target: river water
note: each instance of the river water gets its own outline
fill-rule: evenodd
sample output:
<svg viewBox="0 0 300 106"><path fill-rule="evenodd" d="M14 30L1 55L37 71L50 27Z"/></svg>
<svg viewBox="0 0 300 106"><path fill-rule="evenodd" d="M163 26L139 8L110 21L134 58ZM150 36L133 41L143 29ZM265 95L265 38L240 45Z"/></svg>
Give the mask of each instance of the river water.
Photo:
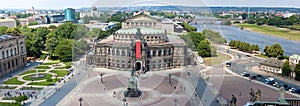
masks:
<svg viewBox="0 0 300 106"><path fill-rule="evenodd" d="M284 53L289 56L293 54L300 54L300 42L289 40L282 38L277 37L263 34L253 32L245 30L241 30L241 28L236 26L231 26L223 25L219 24L222 22L215 22L215 24L211 24L211 22L207 22L199 21L195 25L194 22L190 23L190 24L198 29L198 32L200 32L204 29L210 29L221 33L221 35L228 41L226 42L230 42L230 40L238 40L247 42L251 44L258 44L260 48L260 51L264 51L263 50L265 46L270 46L277 43L281 45L285 52Z"/></svg>

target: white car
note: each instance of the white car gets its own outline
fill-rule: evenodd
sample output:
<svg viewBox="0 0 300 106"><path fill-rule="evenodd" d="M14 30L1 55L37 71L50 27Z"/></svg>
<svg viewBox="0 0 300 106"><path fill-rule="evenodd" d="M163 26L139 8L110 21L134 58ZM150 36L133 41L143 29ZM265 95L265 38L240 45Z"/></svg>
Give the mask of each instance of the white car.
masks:
<svg viewBox="0 0 300 106"><path fill-rule="evenodd" d="M297 89L294 89L296 88L291 87L291 88L287 90L291 92Z"/></svg>
<svg viewBox="0 0 300 106"><path fill-rule="evenodd" d="M30 66L30 63L26 63L25 66L26 67Z"/></svg>

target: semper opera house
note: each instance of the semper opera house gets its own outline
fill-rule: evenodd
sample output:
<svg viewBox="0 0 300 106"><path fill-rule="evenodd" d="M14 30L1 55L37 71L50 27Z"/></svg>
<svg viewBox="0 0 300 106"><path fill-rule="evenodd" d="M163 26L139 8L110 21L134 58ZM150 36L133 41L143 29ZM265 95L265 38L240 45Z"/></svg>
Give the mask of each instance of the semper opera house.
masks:
<svg viewBox="0 0 300 106"><path fill-rule="evenodd" d="M177 35L173 35L166 31L166 26L163 24L161 19L148 15L144 14L140 14L126 19L122 23L122 28L118 30L111 35L104 39L95 42L93 49L88 53L86 57L88 65L93 65L97 68L104 68L116 70L131 71L133 66L137 70L154 71L170 69L183 67L194 63L194 56L191 50L187 48L187 44L181 39Z"/></svg>

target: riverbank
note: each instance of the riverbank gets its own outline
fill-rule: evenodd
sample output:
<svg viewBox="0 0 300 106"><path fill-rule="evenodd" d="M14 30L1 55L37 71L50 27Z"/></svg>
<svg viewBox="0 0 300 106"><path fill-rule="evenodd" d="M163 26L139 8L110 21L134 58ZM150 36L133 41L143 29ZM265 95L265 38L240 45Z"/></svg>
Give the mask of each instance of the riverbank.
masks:
<svg viewBox="0 0 300 106"><path fill-rule="evenodd" d="M284 29L277 28L269 26L265 26L265 25L260 26L255 24L232 24L236 26L242 27L245 29L243 30L248 30L250 31L264 34L269 35L275 36L287 39L296 41L300 42L300 33L299 31L295 31Z"/></svg>

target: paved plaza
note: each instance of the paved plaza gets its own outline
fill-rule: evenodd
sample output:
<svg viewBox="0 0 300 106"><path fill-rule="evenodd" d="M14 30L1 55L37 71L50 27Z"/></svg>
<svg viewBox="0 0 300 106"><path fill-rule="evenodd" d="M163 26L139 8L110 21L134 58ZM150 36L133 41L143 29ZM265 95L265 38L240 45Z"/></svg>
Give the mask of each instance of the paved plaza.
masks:
<svg viewBox="0 0 300 106"><path fill-rule="evenodd" d="M262 92L261 101L272 102L276 101L279 96L279 89L274 87L269 86L263 83L259 82L255 80L249 81L249 78L243 77L231 72L227 69L219 68L212 68L211 70L205 71L209 78L208 82L213 84L214 88L218 90L221 93L218 95L225 97L228 101L229 99L230 101L232 93L237 99L237 106L242 106L246 104L250 99L250 90L251 88L256 92L259 88ZM288 98L292 98L299 97L299 95L293 94L289 92L286 92L285 97Z"/></svg>
<svg viewBox="0 0 300 106"><path fill-rule="evenodd" d="M165 71L161 71L147 72L146 74L142 74L138 76L138 85L143 94L141 97L134 98L124 98L123 92L126 90L127 84L127 80L130 76L130 72L109 70L101 68L97 68L83 79L76 88L71 91L64 99L60 101L57 105L61 106L65 106L67 105L71 106L76 105L80 105L78 100L80 97L84 99L83 100L82 104L86 106L94 106L101 104L101 105L110 106L122 105L125 99L129 105L158 106L176 105L177 106L190 106L193 101L189 100L195 100L194 92L194 88L189 80L187 80L188 76L185 71L180 68ZM102 84L100 73L104 73L102 78L103 82ZM169 81L169 74L171 74L171 84Z"/></svg>

